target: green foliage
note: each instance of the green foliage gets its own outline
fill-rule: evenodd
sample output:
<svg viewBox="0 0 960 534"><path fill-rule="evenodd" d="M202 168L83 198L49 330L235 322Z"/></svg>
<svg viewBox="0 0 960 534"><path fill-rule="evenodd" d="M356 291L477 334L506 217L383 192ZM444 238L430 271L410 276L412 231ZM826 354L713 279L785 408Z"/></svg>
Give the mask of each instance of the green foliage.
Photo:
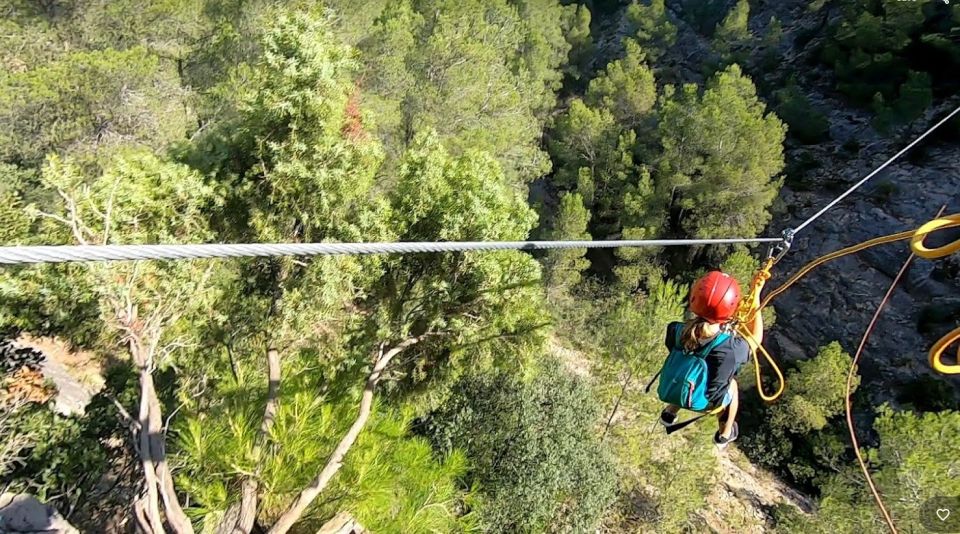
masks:
<svg viewBox="0 0 960 534"><path fill-rule="evenodd" d="M627 9L626 16L632 32L635 32L635 38L652 62L656 62L663 53L675 43L677 31L676 27L670 20L666 12L664 0L650 0L649 6L637 0L630 4Z"/></svg>
<svg viewBox="0 0 960 534"><path fill-rule="evenodd" d="M32 405L16 411L11 415L4 433L30 436L30 443L23 452L22 458L9 473L2 473L4 482L10 484L9 490L16 492L26 491L63 509L70 509L94 490L111 463L118 465L127 461L131 452L129 431L110 397L116 399L130 411L136 404L136 381L128 369L116 366L107 372L105 390L93 398L82 416L65 417L55 413L50 405Z"/></svg>
<svg viewBox="0 0 960 534"><path fill-rule="evenodd" d="M899 97L889 105L886 104L883 95L879 92L874 95L873 108L876 115L874 123L880 130L888 130L895 125L907 123L921 116L931 104L933 100L930 77L927 73L910 71L907 76L907 80L901 85L898 92Z"/></svg>
<svg viewBox="0 0 960 534"><path fill-rule="evenodd" d="M610 310L602 316L597 333L598 342L601 346L601 359L595 373L600 377L611 377L611 381L622 383L643 375L651 375L656 372L665 357L664 339L667 325L683 317L687 287L665 279L644 294L633 297L624 297L605 305Z"/></svg>
<svg viewBox="0 0 960 534"><path fill-rule="evenodd" d="M791 84L775 93L777 115L788 125L788 134L805 144L813 144L829 139L829 124L825 115L815 108L796 84Z"/></svg>
<svg viewBox="0 0 960 534"><path fill-rule="evenodd" d="M265 400L264 383L251 368L248 380L223 382L212 405L198 409L182 422L178 432L178 460L184 465L177 482L196 499L195 516L206 525L214 525L239 494L236 487L225 483L227 473L236 478L260 465L261 501L260 517L268 524L289 500L318 473L353 419L359 400L350 383L360 384L355 375L328 375L311 372L310 354L304 352L288 363L277 414L269 437L272 453L258 457L252 454L260 422L257 406ZM474 516L463 514L472 494L461 489L459 482L468 467L461 451L453 450L442 458L435 457L426 439L408 435L411 412L376 407L370 423L345 460L345 464L319 502L310 509L298 527L315 529L338 513L346 510L367 528L385 532L452 532L470 529ZM339 383L331 387L328 377Z"/></svg>
<svg viewBox="0 0 960 534"><path fill-rule="evenodd" d="M33 177L31 173L13 165L0 163L0 175L5 177L4 183L0 183L0 245L15 245L26 244L32 240L31 232L35 222L35 217L27 211L23 199L23 189L31 190L35 184L31 183Z"/></svg>
<svg viewBox="0 0 960 534"><path fill-rule="evenodd" d="M209 142L229 144L230 150L217 153L221 160L204 164L221 174L224 182L230 180L234 172L240 171L243 181L236 185L236 203L255 201L250 208L253 229L259 239L265 241L286 240L294 237L308 241L320 241L325 239L362 240L363 230L372 230L368 216L359 210L367 206L368 194L382 156L378 144L360 133L353 135L348 130L347 104L354 88L350 76L355 65L348 48L337 43L324 20L302 15L282 17L267 30L263 42L263 55L250 74L254 81L238 99L239 124L227 124ZM253 147L255 158L243 153ZM243 137L237 137L231 130L239 131Z"/></svg>
<svg viewBox="0 0 960 534"><path fill-rule="evenodd" d="M682 0L680 4L682 7L683 17L697 32L707 37L712 37L717 27L728 13L729 6L727 1L721 0Z"/></svg>
<svg viewBox="0 0 960 534"><path fill-rule="evenodd" d="M770 219L767 211L782 184L776 175L783 169L784 161L782 151L785 129L781 121L771 113L766 113L765 105L758 100L752 83L735 64L712 79L702 96L698 95L696 85L685 85L679 94L664 103L659 126L663 154L658 165L658 175L656 181L657 201L648 211L665 215L679 209L683 210L673 230L682 230L685 235L701 238L719 237L725 235L757 235Z"/></svg>
<svg viewBox="0 0 960 534"><path fill-rule="evenodd" d="M726 235L756 235L769 221L768 210L782 182L776 175L783 169L782 145L786 127L759 102L754 86L735 65L714 77L701 97L696 85L686 85L678 96L668 85L654 112L654 79L637 44L628 40L626 57L613 62L590 84L584 100L574 99L565 113L556 118L548 146L557 170L552 180L560 189L579 193L591 214L590 234L597 238L649 239L667 235L707 237ZM655 272L655 250L622 249L615 253L621 262L614 267L621 282L635 288L639 280ZM636 132L656 123L657 130L645 130L640 141ZM641 157L651 164L637 163Z"/></svg>
<svg viewBox="0 0 960 534"><path fill-rule="evenodd" d="M387 5L369 36L359 43L365 61L363 78L374 93L370 106L379 118L379 128L390 152L398 154L421 132L435 130L448 148L458 155L472 148L495 154L507 173L515 180L526 181L544 174L550 166L537 144L544 115L553 105L570 48L563 31L573 5L566 9L554 0L452 2L445 0L417 2L398 0Z"/></svg>
<svg viewBox="0 0 960 534"><path fill-rule="evenodd" d="M413 383L443 376L463 365L499 362L512 367L522 363L543 341L541 329L546 323L539 286L540 268L534 259L517 251L476 254L397 255L384 259L384 275L370 287L363 306L371 311L366 328L387 342L425 335L399 372ZM447 153L436 136L421 135L400 162L396 187L390 194L390 225L399 241L476 241L525 239L536 222L536 214L527 205L524 197L512 186L495 159L473 150L457 158Z"/></svg>
<svg viewBox="0 0 960 534"><path fill-rule="evenodd" d="M957 405L956 394L948 382L929 376L922 376L904 386L902 393L898 397L898 401L919 411L941 411L950 409Z"/></svg>
<svg viewBox="0 0 960 534"><path fill-rule="evenodd" d="M574 100L566 113L557 118L549 145L557 170L553 178L556 184L566 189L572 189L582 196L585 204L593 213L591 233L600 238L618 231L622 207L625 200L624 195L636 178L637 169L634 165L632 152L636 141L636 135L630 130L623 131L613 114L607 108L592 108L580 100Z"/></svg>
<svg viewBox="0 0 960 534"><path fill-rule="evenodd" d="M479 483L484 498L479 510L484 531L520 531L581 532L594 529L613 497L615 488L614 466L608 450L600 444L594 430L598 408L587 387L559 367L558 363L548 362L530 382L522 382L515 374L470 374L457 383L448 401L429 416L427 432L435 446L443 452L459 446L464 449L472 465L471 478Z"/></svg>
<svg viewBox="0 0 960 534"><path fill-rule="evenodd" d="M585 101L591 108L601 108L610 111L621 127L634 127L649 114L656 100L656 91L653 72L646 66L644 54L636 41L629 39L625 42L626 54L624 58L609 63L603 72L591 81L585 96Z"/></svg>
<svg viewBox="0 0 960 534"><path fill-rule="evenodd" d="M713 36L714 46L721 55L727 58L732 58L737 49L747 44L753 38L748 26L750 7L748 0L738 0L721 22L717 26Z"/></svg>
<svg viewBox="0 0 960 534"><path fill-rule="evenodd" d="M621 158L616 149L616 139L619 129L612 114L608 110L591 108L583 100L577 99L572 101L566 113L557 118L554 127L554 133L549 141L550 151L557 169L552 180L560 187L573 188L578 186L578 182L585 183L579 176L584 168L591 176L590 187L578 188L588 204L592 205L596 188L592 181L596 169L601 168L606 171ZM603 171L600 176L610 174Z"/></svg>
<svg viewBox="0 0 960 534"><path fill-rule="evenodd" d="M143 48L132 48L125 51L108 50L67 54L62 58L24 70L0 75L0 159L37 166L48 153L71 154L91 157L93 152L123 144L137 144L153 147L164 147L184 137L189 119L183 100L184 95L173 69L163 65Z"/></svg>
<svg viewBox="0 0 960 534"><path fill-rule="evenodd" d="M47 17L36 14L32 2L18 1L7 1L4 5L4 16L0 22L0 72L8 73L23 72L28 66L48 62L62 53L60 37L54 24Z"/></svg>
<svg viewBox="0 0 960 534"><path fill-rule="evenodd" d="M566 25L565 38L570 45L569 60L566 69L567 75L574 79L581 79L589 72L590 64L596 52L596 48L590 31L591 13L586 5L578 4L568 5L568 18Z"/></svg>
<svg viewBox="0 0 960 534"><path fill-rule="evenodd" d="M592 343L596 345L597 356L594 360L592 375L598 379L598 393L606 408L603 436L607 436L619 423L619 417L627 406L634 406L645 395L640 382L655 373L664 359L664 340L667 324L683 317L685 299L687 288L665 279L649 289L645 294L616 296L604 301L598 308L603 311L599 319L594 319Z"/></svg>
<svg viewBox="0 0 960 534"><path fill-rule="evenodd" d="M743 438L741 446L754 462L779 470L801 483L822 482L826 471L834 472L847 463L845 457L847 450L846 440L836 435L829 422L844 411L844 394L851 358L836 341L821 348L813 359L797 362L797 368L787 371L786 378L788 386L780 400L765 409L747 406L745 410L744 421L756 421L752 426L762 430ZM860 384L860 377L855 375L852 392Z"/></svg>
<svg viewBox="0 0 960 534"><path fill-rule="evenodd" d="M865 106L872 105L877 115L877 126L884 129L917 118L931 103L931 90L953 91L960 82L956 74L960 56L950 37L959 27L956 21L957 6L939 4L925 5L913 2L878 2L855 0L844 5L843 16L831 29L829 43L823 48L822 59L834 68L838 78L838 89L849 97L852 102Z"/></svg>
<svg viewBox="0 0 960 534"><path fill-rule="evenodd" d="M100 244L179 243L204 241L210 235L203 212L218 201L200 175L181 165L163 161L142 149L122 152L100 162L104 170L87 173L71 160L51 157L43 169L41 197L59 198L48 212L31 204L28 211L44 221L37 229L37 236L47 244L93 243ZM0 297L4 302L17 305L0 315L0 323L47 333L61 329L74 335L75 342L105 343L107 347L123 346L120 319L133 313L142 319L156 313L153 334L160 335L168 327L192 325L189 314L204 307L203 290L216 268L200 262L151 262L146 264L126 263L30 267L4 273L0 283Z"/></svg>
<svg viewBox="0 0 960 534"><path fill-rule="evenodd" d="M837 342L822 347L813 359L797 362L797 369L787 373L787 380L791 386L781 401L771 407L771 424L796 434L801 434L825 428L828 419L842 412L845 387L851 357L845 353ZM859 384L859 376L854 376L853 391Z"/></svg>
<svg viewBox="0 0 960 534"><path fill-rule="evenodd" d="M544 235L544 239L551 240L590 240L590 235L587 231L587 226L590 219L590 213L584 206L582 198L578 193L565 193L561 195L558 210L550 228ZM589 265L589 261L585 259L586 249L558 249L548 251L543 259L546 283L548 288L564 291L568 291L580 282L582 273Z"/></svg>
<svg viewBox="0 0 960 534"><path fill-rule="evenodd" d="M924 530L917 509L920 503L936 496L955 495L960 491L960 481L950 474L958 468L958 461L952 453L953 445L960 436L960 413L953 411L919 414L911 412L898 412L885 405L879 411L874 427L879 436L879 447L864 451L875 482L899 529L920 532ZM856 466L848 465L847 469L831 477L821 488L822 495L818 514L809 519L808 528L811 532L864 531L883 530L885 524ZM786 532L792 523L786 518L782 531Z"/></svg>
<svg viewBox="0 0 960 534"><path fill-rule="evenodd" d="M697 524L697 513L707 507L707 498L716 488L720 474L716 455L708 453L716 427L710 421L692 426L682 433L667 436L661 432L651 432L649 418L631 418L613 428L607 439L616 452L619 461L620 497L608 514L607 523L617 532L673 532L700 531L703 527ZM655 415L663 407L653 395L637 395L630 406L635 413Z"/></svg>

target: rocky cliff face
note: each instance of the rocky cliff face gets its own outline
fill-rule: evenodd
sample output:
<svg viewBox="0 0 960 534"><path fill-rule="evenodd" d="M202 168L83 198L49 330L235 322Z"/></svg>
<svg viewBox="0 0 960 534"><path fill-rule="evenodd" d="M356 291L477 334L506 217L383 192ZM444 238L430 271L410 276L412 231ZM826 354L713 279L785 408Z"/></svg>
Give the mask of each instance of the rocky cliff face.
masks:
<svg viewBox="0 0 960 534"><path fill-rule="evenodd" d="M913 157L901 159L800 233L791 251L778 266L771 288L807 262L829 252L882 235L913 229L935 216L943 205L948 213L960 212L960 145L954 142L940 142L928 145ZM847 350L854 351L877 305L910 252L906 242L881 246L823 265L775 301L779 321L770 336L775 349L786 359L811 357L820 346L837 339ZM916 258L881 316L865 352L861 373L874 401L893 400L923 376L935 377L927 362L926 351L939 335L947 331L960 304L960 279L956 275L957 257L935 262ZM868 147L851 156L844 155L839 140L808 149L822 166L806 173L807 191L784 186L780 199L779 211L770 230L794 227L893 154L919 132L909 128L887 139L880 139L866 126L855 124L841 112L830 113L832 129L844 132ZM944 231L942 236L931 237L931 243L959 237L956 232ZM940 116L943 110L954 106L940 106L927 117ZM936 376L958 388L960 383ZM931 124L926 119L917 124Z"/></svg>
<svg viewBox="0 0 960 534"><path fill-rule="evenodd" d="M837 15L827 9L815 12L806 9L808 2L762 3L752 18L763 22L775 15L784 22L783 61L776 72L764 74L774 78L790 71L816 108L828 116L831 140L815 145L789 147L786 152L788 164L793 163L787 185L782 190L767 234L776 236L782 229L795 227L893 155L960 104L960 97L937 102L920 120L884 135L871 127L872 112L847 106L835 92L832 74L812 57L825 35L824 26ZM806 263L822 255L879 236L913 229L934 217L943 205L947 214L960 211L960 120L955 118L799 234L790 253L778 264L772 288ZM960 318L960 257L935 261L916 259L886 306L865 349L860 370L870 404L912 402L925 409L955 405L960 396L960 381L934 374L927 362L927 350L936 339L954 326ZM768 338L773 349L785 360L812 357L820 346L837 339L846 350L854 352L879 302L910 252L907 242L880 246L821 266L774 302L779 321ZM945 231L930 240L934 243L960 238L960 231ZM923 395L939 395L939 405Z"/></svg>

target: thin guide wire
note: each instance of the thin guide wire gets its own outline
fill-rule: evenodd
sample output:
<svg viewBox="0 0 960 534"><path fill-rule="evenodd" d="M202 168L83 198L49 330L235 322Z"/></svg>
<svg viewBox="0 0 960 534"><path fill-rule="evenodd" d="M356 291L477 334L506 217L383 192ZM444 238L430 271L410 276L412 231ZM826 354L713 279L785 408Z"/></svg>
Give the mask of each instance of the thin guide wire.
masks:
<svg viewBox="0 0 960 534"><path fill-rule="evenodd" d="M917 144L949 120L960 111L960 107L958 107L931 127L909 144L873 171L801 224L792 230L794 234L799 232L856 190L904 154L910 150Z"/></svg>

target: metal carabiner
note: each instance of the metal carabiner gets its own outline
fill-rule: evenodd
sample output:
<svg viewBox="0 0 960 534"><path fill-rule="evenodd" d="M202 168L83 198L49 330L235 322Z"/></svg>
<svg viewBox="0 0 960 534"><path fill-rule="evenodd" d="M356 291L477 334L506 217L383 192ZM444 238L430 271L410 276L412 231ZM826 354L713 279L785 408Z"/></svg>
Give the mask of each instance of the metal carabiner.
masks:
<svg viewBox="0 0 960 534"><path fill-rule="evenodd" d="M795 233L794 229L789 228L782 231L782 241L771 246L768 252L768 260L772 259L774 264L778 263L789 250L792 244Z"/></svg>

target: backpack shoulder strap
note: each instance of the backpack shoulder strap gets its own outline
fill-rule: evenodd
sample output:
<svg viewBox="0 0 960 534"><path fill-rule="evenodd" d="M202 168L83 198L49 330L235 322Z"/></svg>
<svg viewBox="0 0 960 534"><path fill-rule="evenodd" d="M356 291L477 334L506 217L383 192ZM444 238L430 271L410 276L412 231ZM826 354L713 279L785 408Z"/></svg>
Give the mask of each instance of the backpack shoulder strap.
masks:
<svg viewBox="0 0 960 534"><path fill-rule="evenodd" d="M674 333L674 350L683 348L682 341L683 325L675 323L672 325Z"/></svg>
<svg viewBox="0 0 960 534"><path fill-rule="evenodd" d="M718 346L723 343L730 338L730 334L728 332L720 331L709 344L699 351L697 355L702 358L706 358L707 355Z"/></svg>

